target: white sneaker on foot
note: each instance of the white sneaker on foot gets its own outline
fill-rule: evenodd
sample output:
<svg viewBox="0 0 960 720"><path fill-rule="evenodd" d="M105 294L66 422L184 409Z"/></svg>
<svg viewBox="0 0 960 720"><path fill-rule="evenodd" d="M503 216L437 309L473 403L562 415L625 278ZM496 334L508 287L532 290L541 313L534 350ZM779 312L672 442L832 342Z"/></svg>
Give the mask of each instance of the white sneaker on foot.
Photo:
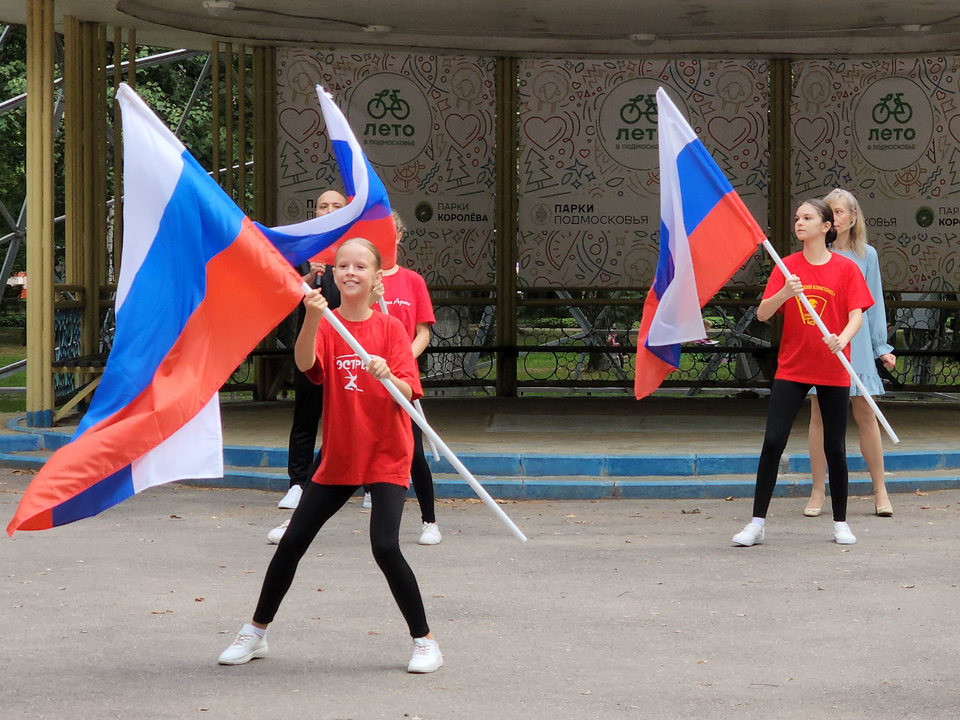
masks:
<svg viewBox="0 0 960 720"><path fill-rule="evenodd" d="M232 644L219 656L218 663L222 665L237 665L244 664L255 658L261 658L267 655L268 651L267 641L256 634L252 625L246 623L241 629Z"/></svg>
<svg viewBox="0 0 960 720"><path fill-rule="evenodd" d="M286 529L289 525L291 519L288 519L279 526L270 531L267 536L267 540L268 544L278 545L284 534Z"/></svg>
<svg viewBox="0 0 960 720"><path fill-rule="evenodd" d="M436 545L440 543L442 539L437 522L432 523L424 522L422 526L422 532L419 541L419 545Z"/></svg>
<svg viewBox="0 0 960 720"><path fill-rule="evenodd" d="M853 534L847 522L834 522L834 532L836 544L851 545L856 543L856 538Z"/></svg>
<svg viewBox="0 0 960 720"><path fill-rule="evenodd" d="M435 640L424 638L414 638L414 651L408 666L408 673L430 673L439 669L443 663L443 659L438 644Z"/></svg>
<svg viewBox="0 0 960 720"><path fill-rule="evenodd" d="M365 491L363 499L362 507L366 509L372 509L372 500L371 493Z"/></svg>
<svg viewBox="0 0 960 720"><path fill-rule="evenodd" d="M279 502L278 504L278 508L283 509L296 509L302 496L303 488L300 484L294 484Z"/></svg>
<svg viewBox="0 0 960 720"><path fill-rule="evenodd" d="M747 547L763 543L765 536L765 527L751 522L739 533L732 537L732 541L734 544Z"/></svg>

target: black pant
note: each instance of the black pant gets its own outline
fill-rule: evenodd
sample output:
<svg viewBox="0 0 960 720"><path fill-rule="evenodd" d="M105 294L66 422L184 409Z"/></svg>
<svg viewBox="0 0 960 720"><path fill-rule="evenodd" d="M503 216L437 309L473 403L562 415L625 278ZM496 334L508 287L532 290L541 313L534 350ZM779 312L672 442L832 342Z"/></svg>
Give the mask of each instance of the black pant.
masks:
<svg viewBox="0 0 960 720"><path fill-rule="evenodd" d="M773 384L769 404L765 435L757 475L753 516L765 518L776 483L779 464L792 427L804 400L812 385L776 379ZM849 398L849 386L838 387L817 385L817 395L823 421L824 449L829 470L829 481L834 521L845 522L848 490L848 472L846 460L845 439Z"/></svg>
<svg viewBox="0 0 960 720"><path fill-rule="evenodd" d="M411 419L413 434L413 457L411 471L412 483L420 506L422 522L435 523L436 519L434 504L434 490L432 474L424 452L423 432L417 424Z"/></svg>
<svg viewBox="0 0 960 720"><path fill-rule="evenodd" d="M273 621L280 604L292 583L299 562L325 522L337 512L357 490L357 486L331 486L307 482L303 495L280 542L267 570L257 607L253 617L255 622L266 625ZM429 631L421 596L415 576L401 553L399 542L399 530L406 493L405 487L387 483L372 483L367 486L372 495L373 504L370 522L370 540L374 557L385 577L413 638L425 637Z"/></svg>
<svg viewBox="0 0 960 720"><path fill-rule="evenodd" d="M323 387L310 381L305 374L295 368L294 375L295 402L293 421L288 442L288 472L291 487L296 484L303 485L313 476L309 471L315 458L316 440L322 412ZM317 453L318 461L320 453Z"/></svg>

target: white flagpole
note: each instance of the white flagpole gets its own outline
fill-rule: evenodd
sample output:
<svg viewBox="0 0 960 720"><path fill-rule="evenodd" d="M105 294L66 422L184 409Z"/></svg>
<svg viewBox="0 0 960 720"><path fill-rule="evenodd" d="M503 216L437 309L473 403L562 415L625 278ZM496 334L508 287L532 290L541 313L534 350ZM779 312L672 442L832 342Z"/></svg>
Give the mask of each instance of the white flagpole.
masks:
<svg viewBox="0 0 960 720"><path fill-rule="evenodd" d="M428 442L434 458L436 462L439 462L441 458L439 451L433 440L428 437ZM379 299L379 306L383 314L389 315L388 307L382 295ZM419 399L413 403L413 406L425 421L425 414Z"/></svg>
<svg viewBox="0 0 960 720"><path fill-rule="evenodd" d="M382 378L381 382L392 397L422 429L424 433L432 441L483 501L509 528L521 543L528 539L499 506L496 502L423 418L390 380ZM335 329L366 366L370 361L370 356L332 312L327 308L322 315ZM304 283L305 293L311 289Z"/></svg>
<svg viewBox="0 0 960 720"><path fill-rule="evenodd" d="M843 352L835 354L848 372L880 423L894 444L899 444L899 439L872 397L850 364ZM813 319L825 338L831 334L803 292L797 296L805 309ZM788 270L777 252L768 240L764 240L763 245L785 277L789 277L792 273Z"/></svg>

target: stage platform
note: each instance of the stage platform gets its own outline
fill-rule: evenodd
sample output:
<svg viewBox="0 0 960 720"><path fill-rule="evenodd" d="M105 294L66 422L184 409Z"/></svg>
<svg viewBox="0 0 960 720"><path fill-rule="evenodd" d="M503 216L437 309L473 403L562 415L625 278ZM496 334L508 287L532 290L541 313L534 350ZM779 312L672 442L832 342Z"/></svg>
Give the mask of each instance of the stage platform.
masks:
<svg viewBox="0 0 960 720"><path fill-rule="evenodd" d="M755 472L764 429L767 397L702 397L656 396L638 402L627 396L489 398L429 397L422 400L427 418L443 439L494 497L506 499L543 499L628 497L742 497L752 495ZM887 396L879 404L901 440L897 446L884 436L888 488L893 492L909 492L960 487L960 396ZM268 403L222 402L226 471L223 480L197 482L205 486L255 488L279 492L287 488L286 449L294 402L288 400ZM38 468L50 452L68 440L77 421L49 430L25 429L18 417L8 416L5 433L0 437L0 465ZM777 495L802 495L809 492L809 463L806 441L809 405L800 414L783 459ZM470 497L473 493L445 459L433 463L438 497ZM851 494L869 494L871 486L858 450L858 431L851 418L847 441L851 472Z"/></svg>

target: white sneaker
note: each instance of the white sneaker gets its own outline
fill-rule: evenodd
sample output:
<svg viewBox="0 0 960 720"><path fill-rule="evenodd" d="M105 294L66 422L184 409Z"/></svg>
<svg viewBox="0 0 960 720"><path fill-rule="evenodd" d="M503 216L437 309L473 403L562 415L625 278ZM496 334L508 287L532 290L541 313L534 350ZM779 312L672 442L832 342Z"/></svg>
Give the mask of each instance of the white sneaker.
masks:
<svg viewBox="0 0 960 720"><path fill-rule="evenodd" d="M763 543L765 536L765 527L751 522L739 533L732 537L732 541L734 544L747 547Z"/></svg>
<svg viewBox="0 0 960 720"><path fill-rule="evenodd" d="M853 534L847 522L834 522L834 532L836 544L851 545L856 543L856 538Z"/></svg>
<svg viewBox="0 0 960 720"><path fill-rule="evenodd" d="M267 536L267 543L275 545L279 543L284 534L286 529L289 525L291 519L288 519L279 526L270 531Z"/></svg>
<svg viewBox="0 0 960 720"><path fill-rule="evenodd" d="M443 660L438 644L435 640L431 640L424 637L414 639L414 651L408 666L408 673L429 673L434 672L442 666Z"/></svg>
<svg viewBox="0 0 960 720"><path fill-rule="evenodd" d="M441 541L442 537L437 523L430 523L424 522L422 526L422 533L419 539L419 545L438 545Z"/></svg>
<svg viewBox="0 0 960 720"><path fill-rule="evenodd" d="M245 624L241 629L232 644L219 656L218 663L222 665L237 665L244 664L255 658L261 658L267 655L268 649L266 638L262 638L255 634L253 625Z"/></svg>
<svg viewBox="0 0 960 720"><path fill-rule="evenodd" d="M362 506L365 509L372 509L372 500L371 493L365 491L363 499Z"/></svg>
<svg viewBox="0 0 960 720"><path fill-rule="evenodd" d="M283 509L296 509L303 493L303 486L296 484L291 487L278 504L278 508Z"/></svg>

